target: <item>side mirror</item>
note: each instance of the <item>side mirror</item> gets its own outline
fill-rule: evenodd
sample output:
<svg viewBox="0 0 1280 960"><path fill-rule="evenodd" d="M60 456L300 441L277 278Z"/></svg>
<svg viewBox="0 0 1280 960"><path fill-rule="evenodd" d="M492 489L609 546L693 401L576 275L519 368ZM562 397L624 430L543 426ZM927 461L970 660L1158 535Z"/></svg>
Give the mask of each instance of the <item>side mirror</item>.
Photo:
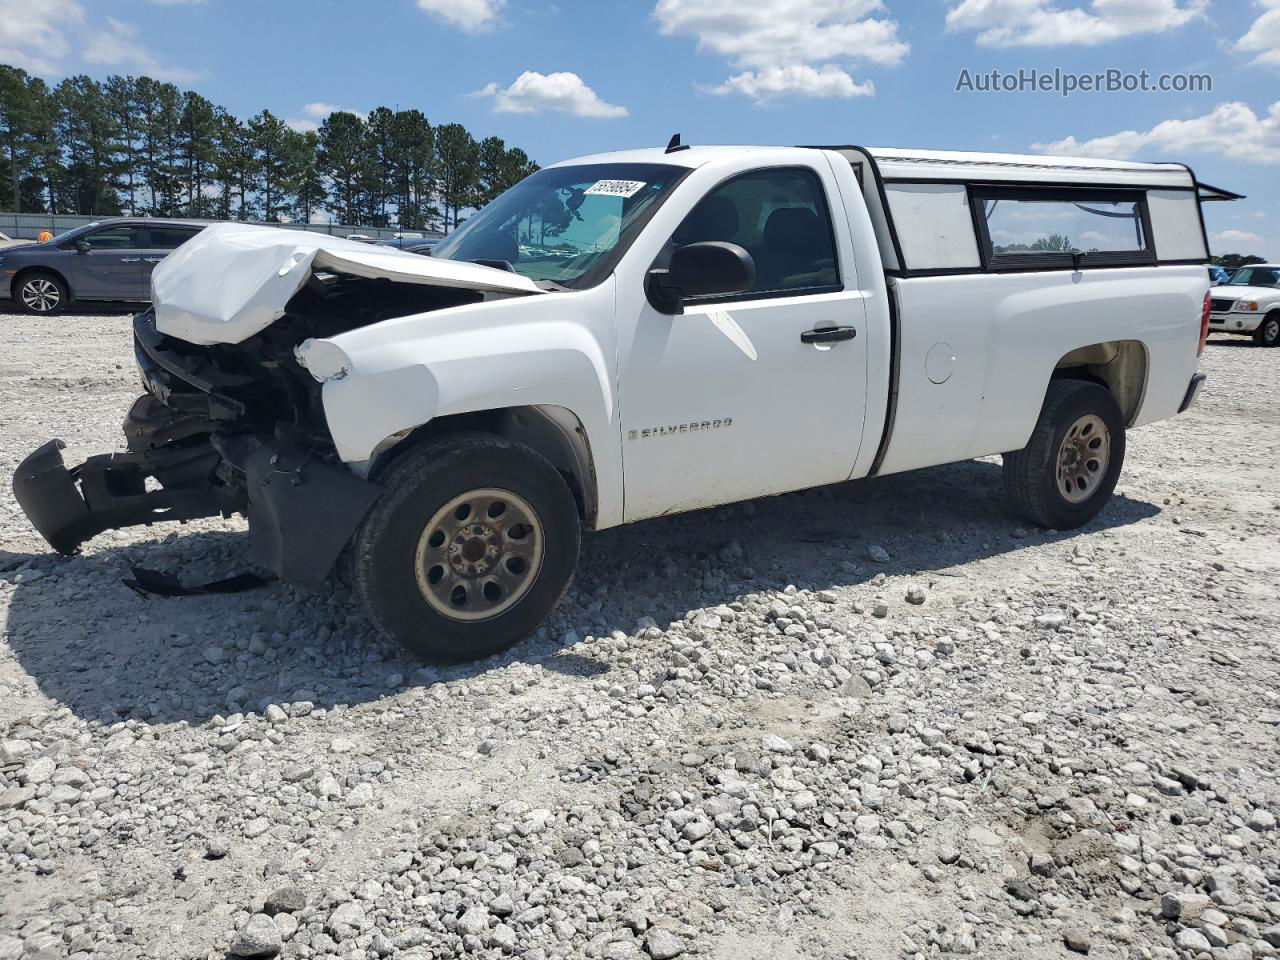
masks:
<svg viewBox="0 0 1280 960"><path fill-rule="evenodd" d="M681 314L683 302L686 298L730 295L750 290L755 284L756 273L753 260L749 252L739 245L721 241L708 241L689 244L674 251L668 268L651 268L646 277L646 293L652 305L662 313Z"/></svg>
<svg viewBox="0 0 1280 960"><path fill-rule="evenodd" d="M75 242L75 248L78 253L83 254L90 252L91 246L89 242L83 239L77 239Z"/></svg>

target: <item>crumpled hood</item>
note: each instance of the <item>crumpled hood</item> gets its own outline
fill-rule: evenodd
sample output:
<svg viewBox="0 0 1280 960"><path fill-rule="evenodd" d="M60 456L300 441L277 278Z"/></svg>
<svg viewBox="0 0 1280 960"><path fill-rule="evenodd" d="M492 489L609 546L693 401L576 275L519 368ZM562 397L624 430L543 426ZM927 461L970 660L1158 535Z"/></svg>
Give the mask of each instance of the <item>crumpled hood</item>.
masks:
<svg viewBox="0 0 1280 960"><path fill-rule="evenodd" d="M466 262L442 260L337 237L285 228L226 223L211 225L158 264L151 278L157 330L194 344L239 343L271 325L283 315L288 302L314 272L324 270L366 277L511 295L544 293L529 279L507 271Z"/></svg>
<svg viewBox="0 0 1280 960"><path fill-rule="evenodd" d="M1280 290L1270 287L1239 285L1225 285L1213 287L1210 292L1211 298L1238 300L1242 299L1255 300L1265 300L1280 299Z"/></svg>

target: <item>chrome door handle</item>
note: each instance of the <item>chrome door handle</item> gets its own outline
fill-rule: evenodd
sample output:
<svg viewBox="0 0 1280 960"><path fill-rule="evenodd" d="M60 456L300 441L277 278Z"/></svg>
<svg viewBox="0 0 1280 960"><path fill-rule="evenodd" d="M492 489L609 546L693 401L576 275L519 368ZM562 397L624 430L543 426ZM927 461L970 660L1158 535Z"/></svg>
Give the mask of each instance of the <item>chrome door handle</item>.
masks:
<svg viewBox="0 0 1280 960"><path fill-rule="evenodd" d="M161 257L149 257L145 258L147 262L152 263L156 263L160 262L165 258Z"/></svg>
<svg viewBox="0 0 1280 960"><path fill-rule="evenodd" d="M841 342L856 338L856 329L851 326L835 326L831 327L817 328L802 333L800 338L802 343L809 344Z"/></svg>
<svg viewBox="0 0 1280 960"><path fill-rule="evenodd" d="M120 260L120 262L125 263L133 263L140 262L141 258L139 257L128 258L123 256Z"/></svg>

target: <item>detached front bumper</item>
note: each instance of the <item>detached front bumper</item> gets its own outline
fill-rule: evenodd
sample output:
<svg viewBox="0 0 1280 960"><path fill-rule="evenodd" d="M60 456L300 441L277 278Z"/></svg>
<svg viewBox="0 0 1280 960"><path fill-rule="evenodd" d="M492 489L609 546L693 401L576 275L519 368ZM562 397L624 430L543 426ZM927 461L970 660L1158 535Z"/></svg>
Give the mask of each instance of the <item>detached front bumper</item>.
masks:
<svg viewBox="0 0 1280 960"><path fill-rule="evenodd" d="M211 485L147 490L147 479L161 473L168 475L210 476L219 459L212 448L189 448L96 456L69 470L62 458L63 441L55 438L38 448L21 463L13 478L13 495L34 527L58 553L74 554L83 543L105 530L167 520L187 520L218 515L221 511L216 488Z"/></svg>
<svg viewBox="0 0 1280 960"><path fill-rule="evenodd" d="M213 436L203 443L91 457L80 465L69 469L62 460L63 441L53 439L29 455L14 474L13 494L34 527L58 553L75 554L83 543L108 529L242 513L249 517L251 559L285 582L306 589L318 589L383 488L355 476L343 467L314 458L309 448L267 435Z"/></svg>

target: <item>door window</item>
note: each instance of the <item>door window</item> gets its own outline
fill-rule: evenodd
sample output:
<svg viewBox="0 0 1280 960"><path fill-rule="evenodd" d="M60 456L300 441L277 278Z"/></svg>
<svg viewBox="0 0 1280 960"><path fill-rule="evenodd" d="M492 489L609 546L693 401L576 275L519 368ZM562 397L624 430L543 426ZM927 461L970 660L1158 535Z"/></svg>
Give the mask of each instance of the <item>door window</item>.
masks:
<svg viewBox="0 0 1280 960"><path fill-rule="evenodd" d="M752 255L756 271L756 283L750 291L735 296L741 298L762 294L838 289L840 284L831 219L821 184L814 171L803 168L773 168L742 174L716 187L694 208L674 234L671 250L694 242L727 241L743 247Z"/></svg>
<svg viewBox="0 0 1280 960"><path fill-rule="evenodd" d="M106 251L111 250L141 249L145 241L143 229L135 226L122 225L107 227L89 234L85 238L94 250Z"/></svg>
<svg viewBox="0 0 1280 960"><path fill-rule="evenodd" d="M170 250L175 249L200 232L198 228L168 227L150 227L150 248Z"/></svg>

